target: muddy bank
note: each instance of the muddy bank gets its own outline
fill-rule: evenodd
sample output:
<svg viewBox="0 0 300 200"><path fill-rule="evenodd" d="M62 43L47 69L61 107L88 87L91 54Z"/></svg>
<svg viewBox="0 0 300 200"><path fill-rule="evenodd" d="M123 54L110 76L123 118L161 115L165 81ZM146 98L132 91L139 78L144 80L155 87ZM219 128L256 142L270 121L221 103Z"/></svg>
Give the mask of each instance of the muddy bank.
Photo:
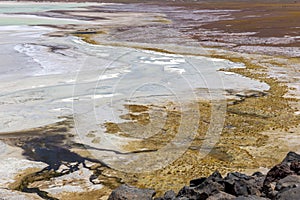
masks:
<svg viewBox="0 0 300 200"><path fill-rule="evenodd" d="M251 4L245 1L241 2L203 2L183 3L175 2L171 3L125 4L117 9L113 6L103 7L93 7L93 10L99 12L114 12L118 11L129 14L137 10L142 13L164 13L160 20L152 21L157 23L142 25L127 25L115 28L111 26L109 31L114 41L127 42L152 43L179 43L187 46L200 45L204 47L222 48L228 50L244 53L257 53L267 55L274 55L292 57L299 57L299 23L300 17L298 12L300 4L296 2L271 2L265 1L264 3L256 2ZM76 16L76 12L67 13ZM103 40L110 40L109 36Z"/></svg>
<svg viewBox="0 0 300 200"><path fill-rule="evenodd" d="M30 166L21 173L19 171L15 181L6 186L12 190L35 194L44 199L60 199L62 195L67 196L68 193L84 191L85 192L90 191L95 197L102 197L106 192L123 182L120 179L111 175L108 176L101 172L111 169L107 165L98 160L91 157L88 153L87 148L82 144L74 142L74 135L71 134L70 129L73 125L73 120L69 118L61 122L49 126L31 130L13 133L8 133L3 136L2 141L11 146L15 146L23 149L22 155L25 159L39 163L43 163L47 165L40 169ZM11 160L11 166L16 161ZM75 152L81 152L81 155ZM79 196L83 198L84 194Z"/></svg>

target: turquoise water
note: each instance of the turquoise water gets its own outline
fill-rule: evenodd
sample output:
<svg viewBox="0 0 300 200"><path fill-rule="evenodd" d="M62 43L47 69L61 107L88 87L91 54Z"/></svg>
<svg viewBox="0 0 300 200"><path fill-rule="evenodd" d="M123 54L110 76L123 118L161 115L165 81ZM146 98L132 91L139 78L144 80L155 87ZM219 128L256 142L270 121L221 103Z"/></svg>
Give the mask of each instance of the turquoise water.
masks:
<svg viewBox="0 0 300 200"><path fill-rule="evenodd" d="M91 4L81 3L56 3L25 3L3 2L1 3L0 4L0 13L5 13L32 12L37 12L53 10L61 10L70 9L74 10L75 9L86 6Z"/></svg>
<svg viewBox="0 0 300 200"><path fill-rule="evenodd" d="M40 25L63 24L73 24L84 23L84 21L75 20L69 19L63 19L34 16L32 13L49 11L54 10L74 10L81 9L86 6L95 5L90 3L56 3L26 3L4 2L0 2L0 26L19 25ZM19 14L13 14L15 13L21 13Z"/></svg>
<svg viewBox="0 0 300 200"><path fill-rule="evenodd" d="M1 16L0 14L0 26L20 25L39 25L64 24L75 24L82 23L82 22L75 20L64 19L46 18L42 17L28 16L24 17L23 15L21 16Z"/></svg>

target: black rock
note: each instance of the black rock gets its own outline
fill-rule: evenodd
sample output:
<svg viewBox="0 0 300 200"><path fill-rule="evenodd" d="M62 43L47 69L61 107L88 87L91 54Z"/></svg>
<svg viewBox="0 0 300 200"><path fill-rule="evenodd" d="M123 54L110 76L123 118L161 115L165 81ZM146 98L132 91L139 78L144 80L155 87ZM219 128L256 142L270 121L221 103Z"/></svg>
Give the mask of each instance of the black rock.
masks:
<svg viewBox="0 0 300 200"><path fill-rule="evenodd" d="M300 187L295 187L297 188L288 189L290 190L285 190L284 192L280 193L278 193L275 199L278 200L299 200L300 198Z"/></svg>
<svg viewBox="0 0 300 200"><path fill-rule="evenodd" d="M234 199L235 200L267 200L267 198L265 198L253 195L249 195L251 196L240 196Z"/></svg>
<svg viewBox="0 0 300 200"><path fill-rule="evenodd" d="M215 194L214 193L211 197L210 195L206 200L232 200L236 198L236 197L230 194L223 192L219 192Z"/></svg>
<svg viewBox="0 0 300 200"><path fill-rule="evenodd" d="M298 161L293 161L292 163L291 161L290 169L296 173L298 175L300 175L300 162Z"/></svg>
<svg viewBox="0 0 300 200"><path fill-rule="evenodd" d="M295 187L300 186L300 176L294 175L290 175L278 181L276 185L276 190L278 190L278 191L290 188L294 188Z"/></svg>
<svg viewBox="0 0 300 200"><path fill-rule="evenodd" d="M121 185L121 186L114 190L113 191L110 195L108 199L109 200L152 200L153 196L156 194L154 190L150 189L139 189L131 186L125 185Z"/></svg>
<svg viewBox="0 0 300 200"><path fill-rule="evenodd" d="M201 177L203 178L195 179L191 180L190 183L190 187L195 187L203 183L207 178L205 177Z"/></svg>
<svg viewBox="0 0 300 200"><path fill-rule="evenodd" d="M176 193L172 190L168 190L170 191L165 192L163 197L156 198L153 200L174 200L176 197Z"/></svg>
<svg viewBox="0 0 300 200"><path fill-rule="evenodd" d="M266 196L270 198L274 198L274 197L279 195L277 190L281 190L284 189L282 184L279 183L277 184L278 181L285 178L286 177L292 175L297 175L299 172L300 164L298 164L300 161L300 155L295 153L296 152L289 152L285 158L280 164L276 165L267 173L263 186L263 191ZM275 185L276 187L273 186ZM284 191L279 191L282 192Z"/></svg>
<svg viewBox="0 0 300 200"><path fill-rule="evenodd" d="M175 199L177 200L182 198L185 197L190 200L205 200L212 194L212 190L214 192L216 192L215 187L214 185L206 185L208 186L200 190L201 189L191 188L186 186L180 190ZM212 182L212 184L218 184L213 182Z"/></svg>
<svg viewBox="0 0 300 200"><path fill-rule="evenodd" d="M225 188L225 192L236 196L251 195L256 195L260 196L261 195L262 185L263 187L264 176L254 177L248 176L244 174L236 172L234 173L230 173L226 176L224 180Z"/></svg>
<svg viewBox="0 0 300 200"><path fill-rule="evenodd" d="M264 200L268 199L281 200L300 200L300 155L293 152L289 152L284 160L279 164L275 166L265 175L259 172L254 173L252 176L236 172L227 174L227 175L224 179L218 171L216 171L207 178L194 179L190 181L190 186L185 186L179 191L177 195L171 190L166 192L163 197L155 198L155 200L234 200L232 199L241 200ZM122 185L111 193L109 200L151 200L155 194L155 191L150 189L139 189L126 185Z"/></svg>
<svg viewBox="0 0 300 200"><path fill-rule="evenodd" d="M287 177L285 176L296 174L290 168L290 166L286 163L282 163L275 166L267 173L264 183L264 187L268 187L268 186L270 183L275 181L275 182L281 179Z"/></svg>
<svg viewBox="0 0 300 200"><path fill-rule="evenodd" d="M224 185L221 184L217 182L214 182L210 180L208 181L206 181L200 185L195 188L195 191L203 196L210 196L219 192L225 191L224 190Z"/></svg>
<svg viewBox="0 0 300 200"><path fill-rule="evenodd" d="M194 190L203 197L207 197L220 192L224 191L224 183L223 179L221 175L218 171L216 171L213 173L200 184L196 186Z"/></svg>
<svg viewBox="0 0 300 200"><path fill-rule="evenodd" d="M176 193L172 190L170 190L166 192L165 191L164 198L162 199L167 200L172 200L176 198Z"/></svg>
<svg viewBox="0 0 300 200"><path fill-rule="evenodd" d="M263 185L264 181L266 176L265 175L261 175L259 176L252 176L252 177L248 182L249 186L248 187L248 191L250 195L255 195L260 196L262 195Z"/></svg>
<svg viewBox="0 0 300 200"><path fill-rule="evenodd" d="M193 179L195 180L190 181L190 187L186 186L180 190L178 194L177 193L177 198L182 197L186 197L189 199L205 200L206 199L210 196L219 192L224 191L223 179L221 175L218 171L216 171L213 173L207 178Z"/></svg>
<svg viewBox="0 0 300 200"><path fill-rule="evenodd" d="M253 176L256 177L265 177L265 175L260 172L256 172L252 174L252 178Z"/></svg>
<svg viewBox="0 0 300 200"><path fill-rule="evenodd" d="M232 182L225 182L225 192L229 192L228 193L236 196L243 195L248 195L247 183L245 181L241 180L236 180Z"/></svg>
<svg viewBox="0 0 300 200"><path fill-rule="evenodd" d="M218 172L220 171L216 171L210 175L206 180L207 181L219 182L223 181L222 175Z"/></svg>
<svg viewBox="0 0 300 200"><path fill-rule="evenodd" d="M243 174L238 172L234 172L232 173L228 173L225 179L240 180L240 179L247 180L251 179L251 177L245 174Z"/></svg>
<svg viewBox="0 0 300 200"><path fill-rule="evenodd" d="M187 197L189 199L193 200L197 200L201 198L199 193L194 190L194 188L186 186L184 186L178 193L176 197L177 197L176 200L179 198L183 197Z"/></svg>
<svg viewBox="0 0 300 200"><path fill-rule="evenodd" d="M290 163L294 161L300 162L300 155L294 152L289 152L282 162L282 164L285 163Z"/></svg>
<svg viewBox="0 0 300 200"><path fill-rule="evenodd" d="M178 197L173 200L191 200L189 198L185 197Z"/></svg>

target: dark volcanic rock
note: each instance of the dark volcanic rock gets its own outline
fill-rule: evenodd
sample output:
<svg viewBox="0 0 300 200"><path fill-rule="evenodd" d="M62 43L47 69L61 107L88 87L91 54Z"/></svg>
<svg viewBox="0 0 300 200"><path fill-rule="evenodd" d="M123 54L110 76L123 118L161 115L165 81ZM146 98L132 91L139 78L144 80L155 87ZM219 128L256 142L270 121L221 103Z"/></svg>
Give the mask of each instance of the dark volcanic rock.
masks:
<svg viewBox="0 0 300 200"><path fill-rule="evenodd" d="M153 200L174 200L176 197L176 193L172 190L170 190L166 192L165 193L163 197L156 198Z"/></svg>
<svg viewBox="0 0 300 200"><path fill-rule="evenodd" d="M164 200L172 200L176 198L176 193L172 190L168 191L164 194Z"/></svg>
<svg viewBox="0 0 300 200"><path fill-rule="evenodd" d="M300 200L300 155L290 151L282 162L270 169L266 176L259 172L256 172L250 176L238 172L228 173L224 179L218 171L216 171L207 178L192 179L189 186L184 186L177 194L171 190L166 192L163 197L154 198L157 200L265 200L269 199L278 200ZM108 200L152 200L155 192L149 189L139 189L125 185L123 185L112 192L112 193Z"/></svg>
<svg viewBox="0 0 300 200"><path fill-rule="evenodd" d="M206 184L203 184L197 187L196 190L200 195L201 193L201 196L210 196L219 192L224 191L224 186L222 184L215 182L211 181L207 181L209 182L206 182Z"/></svg>
<svg viewBox="0 0 300 200"><path fill-rule="evenodd" d="M293 175L294 173L290 168L290 166L286 163L281 163L283 164L279 164L273 167L267 174L264 182L264 186L268 186L271 183L279 180L283 178L284 178L289 175Z"/></svg>
<svg viewBox="0 0 300 200"><path fill-rule="evenodd" d="M210 175L206 180L207 181L219 182L223 181L222 175L217 171L216 171Z"/></svg>
<svg viewBox="0 0 300 200"><path fill-rule="evenodd" d="M252 174L252 176L257 177L264 177L265 179L265 175L260 172L256 172Z"/></svg>
<svg viewBox="0 0 300 200"><path fill-rule="evenodd" d="M240 196L234 199L235 200L268 200L265 198L253 195L249 195L251 196Z"/></svg>
<svg viewBox="0 0 300 200"><path fill-rule="evenodd" d="M206 199L210 196L225 190L224 189L223 179L221 175L218 171L215 171L214 173L207 178L205 178L195 179L190 182L190 187L186 186L180 190L177 196L178 198L182 197L186 197L189 199L198 199L196 200Z"/></svg>
<svg viewBox="0 0 300 200"><path fill-rule="evenodd" d="M190 183L190 187L195 187L199 185L204 182L207 178L205 177L201 177L203 178L195 179L191 180Z"/></svg>
<svg viewBox="0 0 300 200"><path fill-rule="evenodd" d="M291 162L290 169L296 173L298 175L300 175L300 161L293 161L295 162Z"/></svg>
<svg viewBox="0 0 300 200"><path fill-rule="evenodd" d="M173 200L189 200L189 198L185 197L178 197Z"/></svg>
<svg viewBox="0 0 300 200"><path fill-rule="evenodd" d="M207 200L232 200L236 198L236 197L230 194L223 192L219 192L215 194L214 194L206 199Z"/></svg>
<svg viewBox="0 0 300 200"><path fill-rule="evenodd" d="M150 189L139 189L131 186L125 185L121 185L121 186L114 190L109 197L108 200L152 200L153 196L156 194L154 190Z"/></svg>
<svg viewBox="0 0 300 200"><path fill-rule="evenodd" d="M205 199L209 196L208 195L204 195L200 196L200 194L191 187L186 186L184 187L178 192L176 200L178 198L187 197L187 198L192 200Z"/></svg>
<svg viewBox="0 0 300 200"><path fill-rule="evenodd" d="M294 152L289 152L282 162L283 163L290 163L294 161L298 161L299 163L300 159L300 155Z"/></svg>
<svg viewBox="0 0 300 200"><path fill-rule="evenodd" d="M300 176L294 175L290 175L278 181L276 185L276 190L279 190L277 191L283 190L289 188L299 187L300 185Z"/></svg>
<svg viewBox="0 0 300 200"><path fill-rule="evenodd" d="M208 197L217 193L224 191L224 187L222 175L217 171L216 171L212 174L206 179L202 183L195 187L195 191L201 195L201 197Z"/></svg>
<svg viewBox="0 0 300 200"><path fill-rule="evenodd" d="M229 173L225 179L224 181L225 185L225 192L236 196L247 195L255 195L260 196L261 194L261 189L263 185L264 177L265 176L247 176L247 175L236 172L234 173Z"/></svg>
<svg viewBox="0 0 300 200"><path fill-rule="evenodd" d="M298 185L298 187L290 189L278 194L276 197L276 200L299 200L300 198L300 188Z"/></svg>
<svg viewBox="0 0 300 200"><path fill-rule="evenodd" d="M286 177L291 175L295 175L299 174L300 166L300 155L293 152L289 152L283 161L279 164L273 167L267 174L264 183L263 188L263 192L270 198L274 198L274 197L279 195L278 192L284 192L280 190L282 190L284 185L280 184L284 182L279 183L280 180L287 181L287 179L283 179Z"/></svg>

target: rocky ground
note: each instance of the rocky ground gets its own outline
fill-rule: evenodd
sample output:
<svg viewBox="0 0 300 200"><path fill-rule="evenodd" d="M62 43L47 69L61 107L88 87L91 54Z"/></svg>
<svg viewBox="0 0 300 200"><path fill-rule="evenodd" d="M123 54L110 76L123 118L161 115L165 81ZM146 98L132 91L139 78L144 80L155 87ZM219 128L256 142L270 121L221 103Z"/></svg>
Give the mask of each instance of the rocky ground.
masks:
<svg viewBox="0 0 300 200"><path fill-rule="evenodd" d="M175 200L250 200L265 200L269 199L280 200L298 200L300 196L300 155L293 152L289 152L282 162L276 165L269 170L267 174L263 174L260 172L256 172L250 176L237 172L228 173L224 178L217 170L209 176L191 180L189 186L184 186L177 194L172 190L167 191L163 196L154 198L155 194L155 190L149 189L140 189L127 185L123 185L114 190L109 197L109 200Z"/></svg>

